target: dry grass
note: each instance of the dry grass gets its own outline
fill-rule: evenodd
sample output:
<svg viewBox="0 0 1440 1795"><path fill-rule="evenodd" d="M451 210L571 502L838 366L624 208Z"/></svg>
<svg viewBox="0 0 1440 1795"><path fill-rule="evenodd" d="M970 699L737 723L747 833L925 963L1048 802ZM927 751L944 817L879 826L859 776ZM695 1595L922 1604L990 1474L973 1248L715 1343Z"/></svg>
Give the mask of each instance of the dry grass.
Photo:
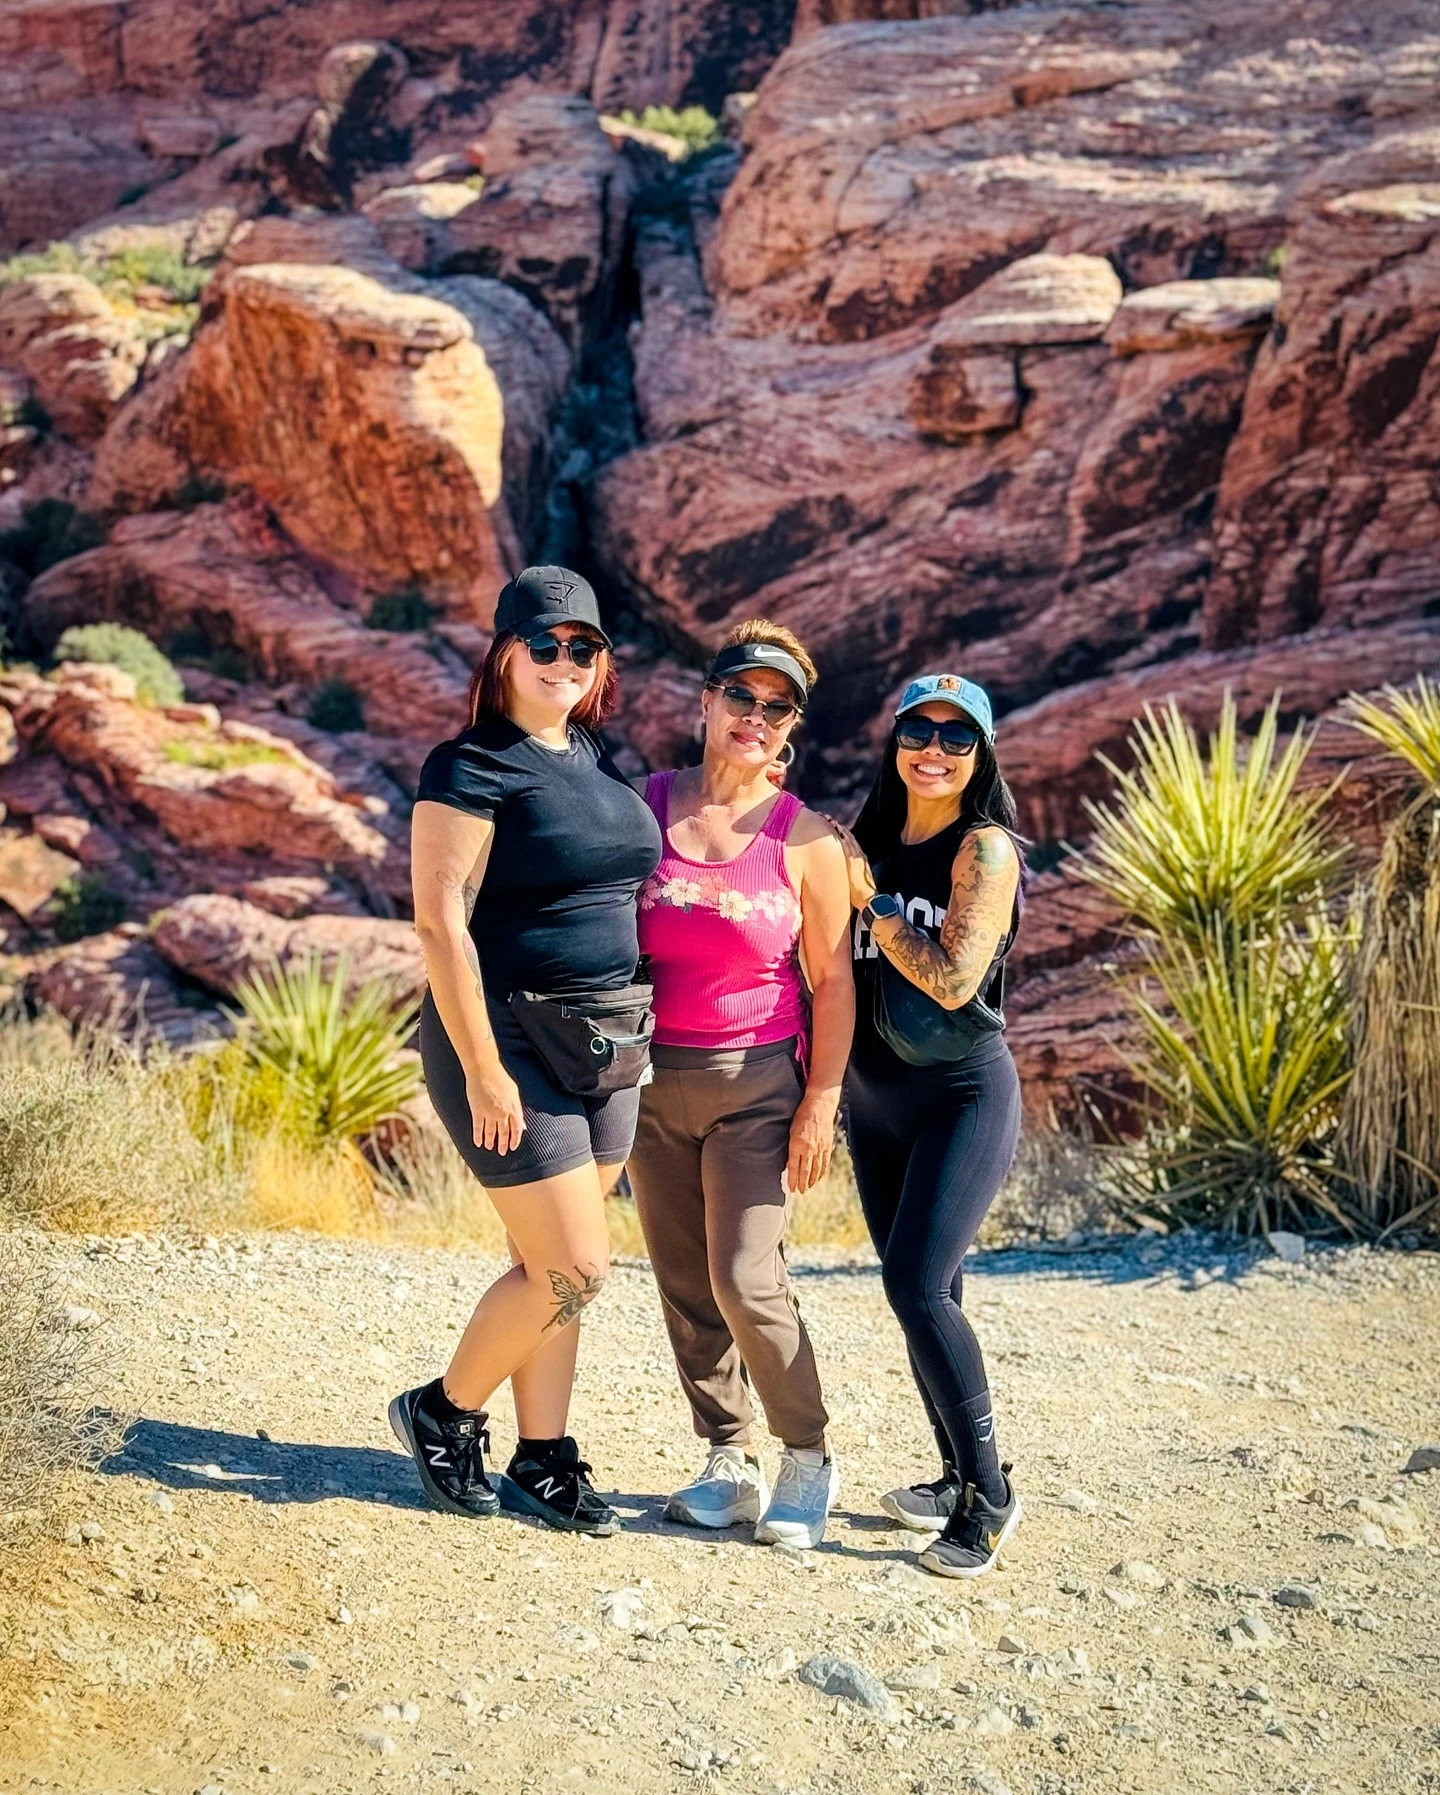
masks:
<svg viewBox="0 0 1440 1795"><path fill-rule="evenodd" d="M0 1233L0 1554L17 1549L52 1505L69 1471L99 1462L118 1445L122 1426L101 1404L113 1375L110 1341L103 1328L75 1325L76 1318L67 1316L40 1246Z"/></svg>

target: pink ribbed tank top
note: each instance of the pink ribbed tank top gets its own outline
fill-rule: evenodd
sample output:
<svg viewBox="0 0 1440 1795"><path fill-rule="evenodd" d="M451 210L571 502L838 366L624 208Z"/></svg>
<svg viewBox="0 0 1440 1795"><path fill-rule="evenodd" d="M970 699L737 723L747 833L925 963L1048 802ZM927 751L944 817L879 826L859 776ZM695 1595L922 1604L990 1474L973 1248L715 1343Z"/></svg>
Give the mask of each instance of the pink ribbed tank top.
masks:
<svg viewBox="0 0 1440 1795"><path fill-rule="evenodd" d="M808 1034L808 1009L798 955L802 910L785 866L784 843L801 804L793 795L781 792L761 830L739 856L724 862L699 862L679 854L671 845L668 826L670 792L676 775L673 771L650 775L644 794L660 825L663 847L659 867L640 890L638 901L639 945L648 957L655 994L657 1044L720 1050L762 1045Z"/></svg>

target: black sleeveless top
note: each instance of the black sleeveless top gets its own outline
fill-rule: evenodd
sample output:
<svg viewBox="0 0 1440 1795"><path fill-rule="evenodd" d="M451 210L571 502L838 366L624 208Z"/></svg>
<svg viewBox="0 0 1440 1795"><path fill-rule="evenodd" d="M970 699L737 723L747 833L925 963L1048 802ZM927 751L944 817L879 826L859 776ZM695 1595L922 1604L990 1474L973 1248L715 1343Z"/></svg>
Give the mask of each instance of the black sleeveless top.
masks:
<svg viewBox="0 0 1440 1795"><path fill-rule="evenodd" d="M925 841L908 845L900 840L870 861L878 893L893 894L902 907L906 921L938 942L951 897L953 864L966 831L959 820ZM876 967L879 952L858 910L853 919L852 948L856 989L856 1024L851 1063L860 1071L875 1077L902 1075L913 1079L917 1069L904 1064L879 1035L873 1023ZM998 943L994 959L977 995L992 999L1000 965L1015 940L1019 916L1018 887L1009 930ZM1004 1039L998 1033L979 1046L975 1052L993 1051Z"/></svg>

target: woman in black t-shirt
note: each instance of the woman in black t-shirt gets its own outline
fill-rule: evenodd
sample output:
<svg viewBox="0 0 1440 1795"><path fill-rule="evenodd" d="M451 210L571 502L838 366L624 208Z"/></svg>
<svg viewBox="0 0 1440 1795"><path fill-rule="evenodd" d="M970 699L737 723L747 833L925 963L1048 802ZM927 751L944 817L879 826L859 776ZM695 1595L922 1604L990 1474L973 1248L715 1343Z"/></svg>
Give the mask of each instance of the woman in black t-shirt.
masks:
<svg viewBox="0 0 1440 1795"><path fill-rule="evenodd" d="M517 990L573 999L621 989L636 978L636 890L658 865L661 843L654 817L590 734L613 708L617 686L593 591L579 576L560 567L525 569L500 595L493 646L472 686L472 726L433 751L422 770L413 822L412 865L416 923L430 978L419 1029L426 1084L438 1114L507 1226L514 1265L482 1297L443 1377L393 1400L389 1419L433 1500L456 1513L490 1515L503 1503L565 1529L608 1534L616 1524L565 1429L576 1358L579 1316L609 1272L604 1198L630 1154L638 1111L639 1089L585 1098L561 1089L517 1024L508 1003ZM508 1376L515 1399L519 1442L498 1492L484 1470L486 1404Z"/></svg>

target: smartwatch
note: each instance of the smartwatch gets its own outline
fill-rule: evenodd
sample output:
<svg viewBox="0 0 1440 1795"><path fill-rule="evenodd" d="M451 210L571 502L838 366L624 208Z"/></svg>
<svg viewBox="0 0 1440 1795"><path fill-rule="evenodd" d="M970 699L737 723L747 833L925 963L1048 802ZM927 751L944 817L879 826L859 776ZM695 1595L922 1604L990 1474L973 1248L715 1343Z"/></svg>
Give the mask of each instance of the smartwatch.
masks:
<svg viewBox="0 0 1440 1795"><path fill-rule="evenodd" d="M903 916L902 904L893 895L877 892L861 911L861 919L867 928L873 928L875 920Z"/></svg>

